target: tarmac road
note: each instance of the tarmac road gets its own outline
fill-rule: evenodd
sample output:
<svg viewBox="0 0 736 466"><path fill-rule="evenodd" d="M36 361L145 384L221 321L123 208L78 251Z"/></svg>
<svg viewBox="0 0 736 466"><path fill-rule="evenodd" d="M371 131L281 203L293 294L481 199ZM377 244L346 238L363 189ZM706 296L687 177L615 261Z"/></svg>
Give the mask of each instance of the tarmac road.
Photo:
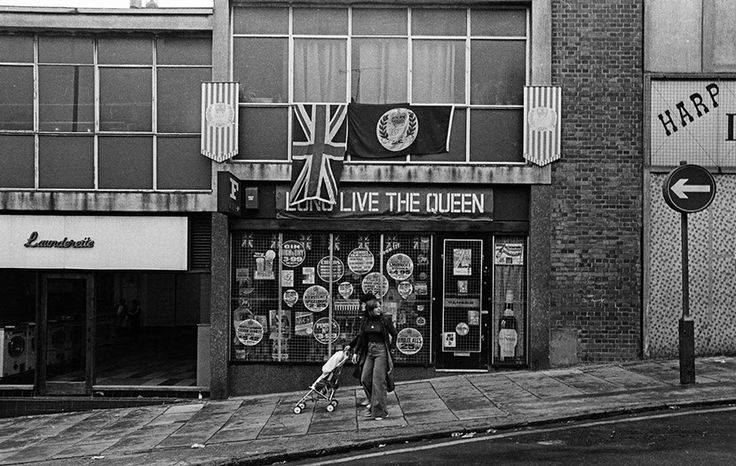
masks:
<svg viewBox="0 0 736 466"><path fill-rule="evenodd" d="M593 464L638 465L642 464L683 465L736 465L736 405L702 410L671 411L595 421L580 422L542 428L499 433L374 449L356 454L321 458L317 461L301 464L340 464L362 465L393 464L401 465L452 464Z"/></svg>

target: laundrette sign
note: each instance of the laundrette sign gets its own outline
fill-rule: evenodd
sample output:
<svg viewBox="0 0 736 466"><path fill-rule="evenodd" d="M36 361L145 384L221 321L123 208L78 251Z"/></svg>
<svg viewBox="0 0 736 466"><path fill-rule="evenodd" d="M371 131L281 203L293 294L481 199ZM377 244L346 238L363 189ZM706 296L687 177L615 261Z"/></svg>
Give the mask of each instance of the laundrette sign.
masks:
<svg viewBox="0 0 736 466"><path fill-rule="evenodd" d="M420 188L412 187L373 189L362 187L341 188L336 204L332 205L316 201L313 201L290 207L288 201L288 190L277 190L277 218L302 218L312 216L339 218L368 218L375 217L391 219L415 219L440 218L445 219L492 220L493 198L491 189Z"/></svg>
<svg viewBox="0 0 736 466"><path fill-rule="evenodd" d="M76 241L67 237L60 240L42 239L39 240L39 235L37 231L33 231L25 242L24 247L29 248L74 248L81 249L94 247L95 242L89 237Z"/></svg>

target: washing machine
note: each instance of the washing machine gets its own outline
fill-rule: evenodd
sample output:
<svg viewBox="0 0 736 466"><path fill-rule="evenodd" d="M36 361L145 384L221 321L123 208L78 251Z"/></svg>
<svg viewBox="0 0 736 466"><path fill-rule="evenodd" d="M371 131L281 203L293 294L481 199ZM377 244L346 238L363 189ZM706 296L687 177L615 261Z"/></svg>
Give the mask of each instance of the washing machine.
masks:
<svg viewBox="0 0 736 466"><path fill-rule="evenodd" d="M27 370L27 356L29 343L27 339L27 330L25 327L13 326L0 327L0 344L2 348L0 355L0 377L5 377L24 372Z"/></svg>

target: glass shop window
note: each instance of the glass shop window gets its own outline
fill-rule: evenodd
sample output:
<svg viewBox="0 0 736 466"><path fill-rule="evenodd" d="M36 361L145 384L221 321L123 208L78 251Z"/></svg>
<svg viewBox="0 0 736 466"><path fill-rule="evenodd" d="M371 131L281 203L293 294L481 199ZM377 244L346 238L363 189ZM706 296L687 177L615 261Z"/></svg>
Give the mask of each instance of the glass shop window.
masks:
<svg viewBox="0 0 736 466"><path fill-rule="evenodd" d="M236 7L233 11L233 79L241 82L240 121L249 127L241 132L239 160L288 161L291 155L287 137L282 144L273 143L274 138L287 132L292 117L289 107L295 103L400 103L454 106L453 137L450 153L436 155L348 161L360 163L413 162L456 162L524 163L521 151L523 88L527 81L529 49L527 8L465 9L397 8L318 8Z"/></svg>
<svg viewBox="0 0 736 466"><path fill-rule="evenodd" d="M384 312L392 316L398 331L396 362L407 364L430 364L431 239L429 235L404 233L387 235L355 233L284 232L235 232L233 238L232 352L231 361L324 362L333 353L340 350L358 334L363 312L359 304L369 292L382 300Z"/></svg>
<svg viewBox="0 0 736 466"><path fill-rule="evenodd" d="M493 364L497 366L507 365L512 366L524 365L526 358L526 318L527 301L526 278L526 237L498 236L494 238L493 335L494 346L493 351Z"/></svg>

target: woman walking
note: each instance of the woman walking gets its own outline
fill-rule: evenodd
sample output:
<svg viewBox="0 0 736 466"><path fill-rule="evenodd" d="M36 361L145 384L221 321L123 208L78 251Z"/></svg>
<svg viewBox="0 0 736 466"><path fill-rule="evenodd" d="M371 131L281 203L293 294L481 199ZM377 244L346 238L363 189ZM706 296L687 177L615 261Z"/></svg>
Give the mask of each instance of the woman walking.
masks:
<svg viewBox="0 0 736 466"><path fill-rule="evenodd" d="M393 363L391 356L391 350L395 347L397 332L390 316L381 314L381 303L374 297L370 297L365 304L365 314L358 334L349 346L355 348L353 362L358 361L362 367L361 380L368 402L366 416L378 420L388 417L387 404L387 391L389 378L392 377Z"/></svg>

